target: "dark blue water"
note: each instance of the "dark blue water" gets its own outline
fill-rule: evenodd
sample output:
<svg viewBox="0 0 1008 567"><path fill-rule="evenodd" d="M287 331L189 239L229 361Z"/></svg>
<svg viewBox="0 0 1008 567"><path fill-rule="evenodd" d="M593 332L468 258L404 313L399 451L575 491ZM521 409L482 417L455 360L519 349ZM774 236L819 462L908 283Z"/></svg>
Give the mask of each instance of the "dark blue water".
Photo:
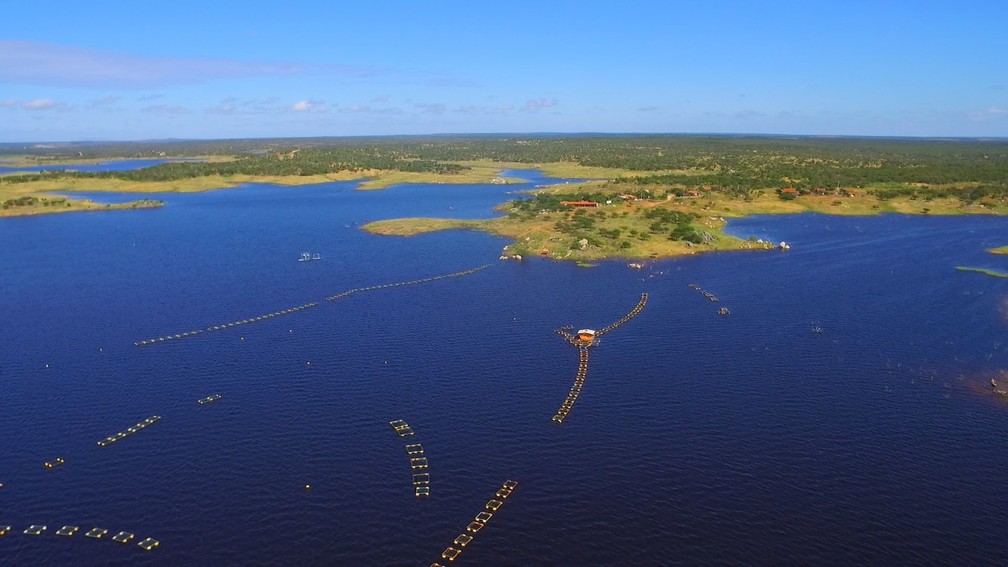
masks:
<svg viewBox="0 0 1008 567"><path fill-rule="evenodd" d="M0 539L0 563L16 565L430 565L507 478L521 486L456 562L468 565L866 564L1002 564L1008 554L1005 542L1008 408L985 392L991 374L1008 366L1005 280L954 271L956 264L1007 268L983 249L1006 242L1008 219L978 218L785 216L732 221L733 232L794 243L791 252L731 253L662 261L639 272L613 261L588 270L550 261L496 262L504 240L472 231L404 238L372 236L358 229L367 220L405 216L486 217L514 186L415 185L361 193L350 182L298 187L260 185L202 194L166 195L163 209L16 218L0 221L0 386L0 522L16 529ZM489 262L493 267L468 277L354 295L290 316L148 347L133 347L135 340L196 329L314 301L347 289L459 271ZM583 393L562 427L550 422L576 374L577 351L552 333L560 325L602 327L632 309L642 291L651 294L646 310L594 347ZM386 422L400 418L409 422L429 456L432 497L415 499L404 444ZM124 530L162 541L149 555L133 545L52 534L64 524ZM108 448L95 443L151 415L163 416L156 424ZM47 524L50 532L36 539L20 534L30 524ZM716 305L686 286L695 282L722 299ZM322 262L297 263L300 251L319 252ZM218 391L224 399L202 407L195 400ZM67 464L48 471L41 464L57 455Z"/></svg>
<svg viewBox="0 0 1008 567"><path fill-rule="evenodd" d="M64 171L97 172L129 171L158 165L171 162L186 161L200 161L198 160L174 159L127 159L123 160L112 160L104 162L81 164L68 163L56 164L38 165L23 167L0 167L0 174L9 173L37 173L45 171Z"/></svg>

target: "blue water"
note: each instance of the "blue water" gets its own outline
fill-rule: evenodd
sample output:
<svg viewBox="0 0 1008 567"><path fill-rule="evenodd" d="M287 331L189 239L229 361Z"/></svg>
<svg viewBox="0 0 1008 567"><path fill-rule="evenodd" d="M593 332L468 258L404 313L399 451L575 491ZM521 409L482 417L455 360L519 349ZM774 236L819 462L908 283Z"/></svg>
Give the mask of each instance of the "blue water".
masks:
<svg viewBox="0 0 1008 567"><path fill-rule="evenodd" d="M491 217L492 207L523 186L413 185L362 193L350 182L297 187L258 185L201 194L165 194L163 209L13 218L0 221L0 386L0 522L16 529L0 539L0 563L16 565L430 565L507 478L521 485L456 562L467 565L870 564L1003 564L1008 556L1005 542L1008 408L988 393L990 376L1008 365L1006 280L955 271L956 264L1008 269L984 248L1005 243L1008 218L761 216L731 222L735 234L793 243L792 251L729 253L661 261L638 272L614 261L589 269L549 261L497 262L504 240L476 232L445 232L410 238L373 236L358 229L364 221L405 216ZM353 295L297 314L148 347L132 346L139 339L202 328L315 301L348 289L460 271L490 262L492 267L467 277ZM577 351L552 332L561 325L604 327L631 309L643 291L651 297L644 311L593 348L585 388L563 426L551 422L576 373ZM431 498L414 498L404 443L386 422L402 418L411 424L430 461ZM64 524L124 530L162 541L156 551L52 533ZM95 443L153 414L161 421L107 448ZM30 524L47 524L50 532L36 539L20 533ZM695 282L722 299L715 305L686 285ZM318 252L321 262L297 263L301 251ZM202 407L195 400L219 391L224 399ZM67 464L47 471L41 464L58 456ZM521 171L529 186L549 181Z"/></svg>
<svg viewBox="0 0 1008 567"><path fill-rule="evenodd" d="M186 161L195 161L183 159L125 159L121 160L113 160L97 163L77 164L71 163L39 165L24 167L0 167L0 174L9 173L37 173L45 171L64 171L97 172L127 171L149 167L171 162Z"/></svg>

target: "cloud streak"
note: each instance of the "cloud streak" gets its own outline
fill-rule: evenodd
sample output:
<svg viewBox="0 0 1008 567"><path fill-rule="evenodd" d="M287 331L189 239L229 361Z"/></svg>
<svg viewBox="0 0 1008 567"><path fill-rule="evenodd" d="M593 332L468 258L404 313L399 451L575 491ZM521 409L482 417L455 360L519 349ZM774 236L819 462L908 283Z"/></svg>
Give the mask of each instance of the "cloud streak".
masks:
<svg viewBox="0 0 1008 567"><path fill-rule="evenodd" d="M292 62L241 61L226 59L139 56L127 53L28 41L0 40L0 82L27 84L108 88L113 87L143 88L156 86L200 83L212 80L242 77L283 76L312 73L340 74L350 76L366 76L374 74L374 70L361 67L331 65L321 66Z"/></svg>
<svg viewBox="0 0 1008 567"><path fill-rule="evenodd" d="M57 103L51 99L43 98L23 102L22 109L40 111L45 110L50 110L57 107Z"/></svg>

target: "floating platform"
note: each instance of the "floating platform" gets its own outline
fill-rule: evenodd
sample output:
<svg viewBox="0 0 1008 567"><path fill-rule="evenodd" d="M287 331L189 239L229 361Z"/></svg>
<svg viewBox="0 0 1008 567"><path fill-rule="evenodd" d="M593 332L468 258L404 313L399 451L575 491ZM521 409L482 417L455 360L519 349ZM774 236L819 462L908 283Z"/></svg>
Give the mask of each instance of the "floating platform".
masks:
<svg viewBox="0 0 1008 567"><path fill-rule="evenodd" d="M474 538L470 535L466 533L462 533L457 537L453 540L453 543L462 547L466 547Z"/></svg>
<svg viewBox="0 0 1008 567"><path fill-rule="evenodd" d="M429 465L426 457L416 457L410 459L411 469L416 470L420 470L427 469Z"/></svg>
<svg viewBox="0 0 1008 567"><path fill-rule="evenodd" d="M134 539L134 534L129 532L121 531L111 538L112 540L122 544L126 544Z"/></svg>
<svg viewBox="0 0 1008 567"><path fill-rule="evenodd" d="M47 526L43 525L31 525L26 529L22 532L26 535L38 536L42 534L47 530Z"/></svg>
<svg viewBox="0 0 1008 567"><path fill-rule="evenodd" d="M85 533L85 536L90 538L97 539L102 539L106 535L107 535L109 530L103 528L99 528L95 527Z"/></svg>
<svg viewBox="0 0 1008 567"><path fill-rule="evenodd" d="M430 484L430 477L429 473L422 473L418 474L412 474L412 484L415 486L425 486Z"/></svg>
<svg viewBox="0 0 1008 567"><path fill-rule="evenodd" d="M496 512L503 504L503 502L498 500L492 499L486 503L485 507L492 512Z"/></svg>
<svg viewBox="0 0 1008 567"><path fill-rule="evenodd" d="M159 546L159 541L149 537L136 544L140 547L146 551L151 551Z"/></svg>
<svg viewBox="0 0 1008 567"><path fill-rule="evenodd" d="M415 497L426 497L430 496L430 486L415 486Z"/></svg>
<svg viewBox="0 0 1008 567"><path fill-rule="evenodd" d="M200 405L210 404L219 400L222 398L222 394L214 394L201 399L196 402Z"/></svg>
<svg viewBox="0 0 1008 567"><path fill-rule="evenodd" d="M46 469L51 469L57 466L65 464L65 460L60 457L56 457L53 461L47 461L43 463Z"/></svg>
<svg viewBox="0 0 1008 567"><path fill-rule="evenodd" d="M480 512L475 516L474 520L485 524L491 520L493 516L493 514L489 512Z"/></svg>
<svg viewBox="0 0 1008 567"><path fill-rule="evenodd" d="M507 499L512 493L512 489L502 488L497 491L495 495L499 498L503 499Z"/></svg>
<svg viewBox="0 0 1008 567"><path fill-rule="evenodd" d="M516 489L518 485L518 482L513 480L507 480L502 484L502 488L505 489L512 491Z"/></svg>
<svg viewBox="0 0 1008 567"><path fill-rule="evenodd" d="M470 523L467 527L467 531L474 534L481 530L486 525L475 521Z"/></svg>
<svg viewBox="0 0 1008 567"><path fill-rule="evenodd" d="M441 557L449 561L453 561L461 554L461 550L452 547L448 547L442 552Z"/></svg>
<svg viewBox="0 0 1008 567"><path fill-rule="evenodd" d="M389 424L396 432L401 437L411 436L414 435L414 432L408 424L403 420L399 419L388 422Z"/></svg>
<svg viewBox="0 0 1008 567"><path fill-rule="evenodd" d="M69 537L75 535L79 530L79 526L64 526L55 532L56 535Z"/></svg>
<svg viewBox="0 0 1008 567"><path fill-rule="evenodd" d="M424 455L424 450L421 444L417 443L418 444L409 444L405 446L407 453L412 456L415 455Z"/></svg>
<svg viewBox="0 0 1008 567"><path fill-rule="evenodd" d="M12 528L12 526L6 525L2 525L4 526L0 526L0 536L3 536L10 532Z"/></svg>

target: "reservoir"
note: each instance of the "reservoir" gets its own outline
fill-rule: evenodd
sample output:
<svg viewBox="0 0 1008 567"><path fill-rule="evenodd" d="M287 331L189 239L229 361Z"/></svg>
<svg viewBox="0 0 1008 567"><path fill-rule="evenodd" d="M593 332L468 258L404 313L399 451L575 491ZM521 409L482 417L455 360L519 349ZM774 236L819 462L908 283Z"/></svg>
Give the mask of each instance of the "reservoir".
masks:
<svg viewBox="0 0 1008 567"><path fill-rule="evenodd" d="M766 215L730 221L732 234L792 244L790 251L735 252L662 260L636 270L615 259L589 269L542 259L497 261L506 240L478 232L452 231L405 238L370 235L359 229L367 221L412 216L490 218L495 205L548 180L535 171L515 171L522 185L402 185L379 191L356 191L357 181L290 187L261 184L205 193L152 195L166 204L159 209L9 218L0 221L0 456L0 524L14 527L0 538L0 563L19 565L431 565L510 479L521 484L463 546L457 565L645 565L768 564L1004 564L1008 498L1002 489L1007 460L1008 406L990 392L989 380L1008 367L1008 280L954 270L959 265L1008 270L1008 259L985 251L1007 243L1008 219L992 217ZM560 425L551 420L579 369L579 354L554 329L603 329L628 313L646 292L648 304L631 320L597 340L575 409ZM135 341L243 320L315 302L313 308L139 348ZM407 445L422 443L430 496L416 497ZM345 291L462 272L489 264L468 275L324 299ZM402 439L388 423L406 421L415 434ZM136 536L128 545L106 540L122 531ZM84 537L91 528L108 529L107 539ZM126 430L153 416L158 423L134 432ZM320 261L297 262L303 250L319 254ZM80 526L76 536L54 535L66 525ZM37 537L22 533L31 525L49 526ZM147 537L160 543L148 552L136 545ZM123 431L130 433L105 446L95 443ZM688 285L716 294L714 304Z"/></svg>

